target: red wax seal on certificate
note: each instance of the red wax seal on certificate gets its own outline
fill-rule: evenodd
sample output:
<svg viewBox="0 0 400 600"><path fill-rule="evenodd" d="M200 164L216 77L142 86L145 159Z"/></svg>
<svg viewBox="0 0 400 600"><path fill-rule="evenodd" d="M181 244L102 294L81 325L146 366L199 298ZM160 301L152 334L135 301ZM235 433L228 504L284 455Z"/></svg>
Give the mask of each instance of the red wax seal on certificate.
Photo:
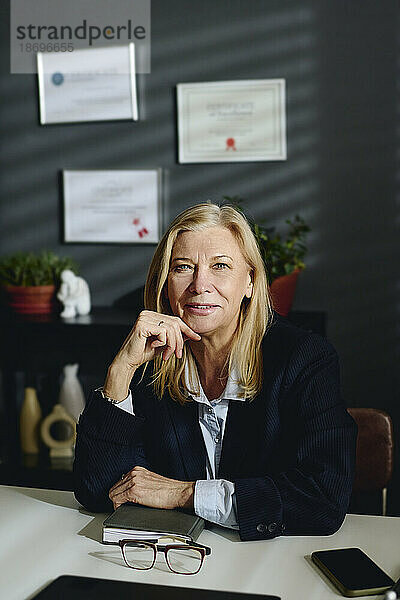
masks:
<svg viewBox="0 0 400 600"><path fill-rule="evenodd" d="M138 233L141 239L144 235L146 235L148 234L148 232L147 228L143 227Z"/></svg>
<svg viewBox="0 0 400 600"><path fill-rule="evenodd" d="M232 150L236 151L235 143L235 139L233 138L227 138L226 143L226 150Z"/></svg>

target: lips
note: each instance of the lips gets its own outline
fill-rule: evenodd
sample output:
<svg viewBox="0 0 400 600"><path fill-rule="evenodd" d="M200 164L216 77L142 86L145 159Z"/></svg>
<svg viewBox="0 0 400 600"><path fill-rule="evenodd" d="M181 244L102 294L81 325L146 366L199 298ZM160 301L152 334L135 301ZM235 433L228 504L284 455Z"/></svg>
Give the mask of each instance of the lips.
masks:
<svg viewBox="0 0 400 600"><path fill-rule="evenodd" d="M209 304L191 303L184 306L188 314L200 316L207 316L213 314L220 305Z"/></svg>
<svg viewBox="0 0 400 600"><path fill-rule="evenodd" d="M196 303L189 303L184 306L186 306L194 308L202 308L200 307L209 308L214 308L219 306L214 304Z"/></svg>

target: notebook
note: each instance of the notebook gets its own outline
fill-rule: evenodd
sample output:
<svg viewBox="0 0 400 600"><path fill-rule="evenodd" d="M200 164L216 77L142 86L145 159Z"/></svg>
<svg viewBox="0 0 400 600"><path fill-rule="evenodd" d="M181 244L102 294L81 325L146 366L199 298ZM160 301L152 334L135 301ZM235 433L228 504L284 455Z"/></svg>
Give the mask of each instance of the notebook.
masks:
<svg viewBox="0 0 400 600"><path fill-rule="evenodd" d="M162 509L158 509L132 504L123 504L114 511L103 523L103 543L117 543L122 539L157 539L165 534L178 535L189 541L196 541L196 540L204 528L205 520L195 515L176 510Z"/></svg>
<svg viewBox="0 0 400 600"><path fill-rule="evenodd" d="M210 590L148 584L109 580L103 579L63 575L55 580L31 600L109 600L114 597L120 600L189 600L236 600L281 600L276 596Z"/></svg>

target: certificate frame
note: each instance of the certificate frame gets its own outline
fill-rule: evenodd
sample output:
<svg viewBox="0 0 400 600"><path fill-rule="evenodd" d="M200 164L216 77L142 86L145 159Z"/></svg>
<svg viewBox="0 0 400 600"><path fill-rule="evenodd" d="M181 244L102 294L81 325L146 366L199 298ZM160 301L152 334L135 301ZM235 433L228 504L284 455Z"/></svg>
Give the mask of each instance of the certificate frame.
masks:
<svg viewBox="0 0 400 600"><path fill-rule="evenodd" d="M62 170L63 202L63 244L117 244L121 245L144 244L155 244L159 242L162 229L161 193L162 179L162 168L146 168L141 169L73 170Z"/></svg>
<svg viewBox="0 0 400 600"><path fill-rule="evenodd" d="M179 145L178 159L180 163L202 163L287 160L286 125L286 81L282 79L264 79L177 84L178 141Z"/></svg>
<svg viewBox="0 0 400 600"><path fill-rule="evenodd" d="M75 50L61 53L37 52L37 64L39 99L39 117L41 125L61 123L124 120L138 120L138 111L135 58L135 46L133 42L125 45Z"/></svg>

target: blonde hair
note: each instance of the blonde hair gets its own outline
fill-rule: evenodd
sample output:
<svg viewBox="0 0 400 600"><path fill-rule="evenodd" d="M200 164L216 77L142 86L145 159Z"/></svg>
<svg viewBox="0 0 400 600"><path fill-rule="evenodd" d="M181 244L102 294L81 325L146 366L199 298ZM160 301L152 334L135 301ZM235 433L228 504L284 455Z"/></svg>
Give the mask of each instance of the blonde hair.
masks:
<svg viewBox="0 0 400 600"><path fill-rule="evenodd" d="M244 397L250 399L257 395L262 388L263 370L261 343L266 331L272 320L272 307L264 265L256 240L244 215L230 205L218 205L209 201L191 207L185 210L174 219L158 244L148 271L144 293L144 303L145 309L165 314L173 315L169 302L163 291L168 275L173 247L178 235L186 231L199 231L218 226L227 228L234 236L251 271L253 287L251 298L243 298L237 327L233 338L229 355L223 367L222 372L226 369L229 375L234 367L238 375L238 383L242 386ZM167 389L172 399L182 404L190 400L187 395L200 393L196 376L196 364L189 346L185 342L182 357L179 361L174 354L165 363L161 354L154 356L152 385L157 396L161 399ZM187 362L189 371L189 380L193 389L186 389L184 371ZM147 367L146 363L142 377Z"/></svg>

